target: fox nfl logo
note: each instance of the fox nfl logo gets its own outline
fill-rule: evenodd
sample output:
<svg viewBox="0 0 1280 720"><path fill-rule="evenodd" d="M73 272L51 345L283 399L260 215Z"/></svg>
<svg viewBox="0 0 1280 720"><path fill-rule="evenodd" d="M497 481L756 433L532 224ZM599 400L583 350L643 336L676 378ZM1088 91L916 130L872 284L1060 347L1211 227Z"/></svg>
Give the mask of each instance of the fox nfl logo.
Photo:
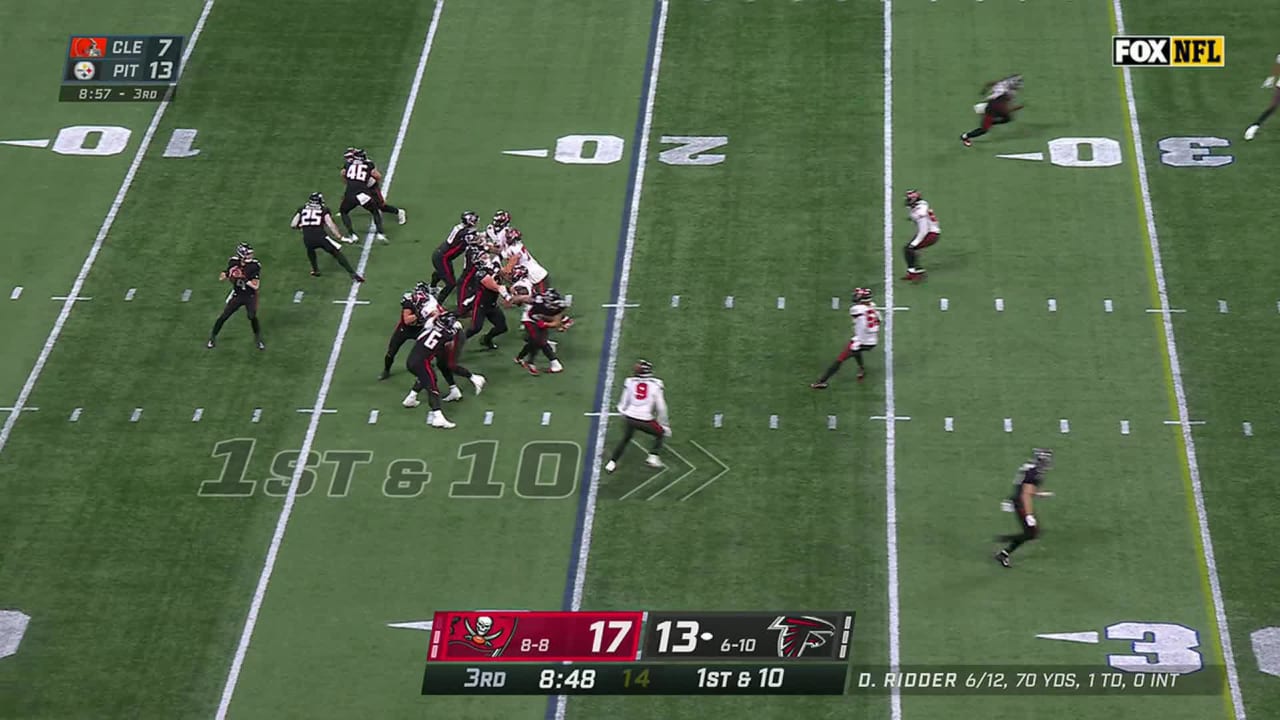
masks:
<svg viewBox="0 0 1280 720"><path fill-rule="evenodd" d="M1225 67L1225 36L1113 36L1113 49L1112 62L1113 66L1165 67Z"/></svg>

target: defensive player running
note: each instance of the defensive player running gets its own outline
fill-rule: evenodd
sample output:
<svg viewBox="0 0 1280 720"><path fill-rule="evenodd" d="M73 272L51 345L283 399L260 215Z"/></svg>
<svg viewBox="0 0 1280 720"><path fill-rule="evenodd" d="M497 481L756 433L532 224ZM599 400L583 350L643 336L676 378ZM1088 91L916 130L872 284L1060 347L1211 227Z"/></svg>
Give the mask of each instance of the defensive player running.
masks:
<svg viewBox="0 0 1280 720"><path fill-rule="evenodd" d="M549 372L554 373L563 372L563 367L557 356L554 342L549 339L549 330L566 331L573 325L573 319L564 313L570 307L567 299L552 287L545 292L535 295L526 303L522 316L522 324L526 333L526 342L514 361L532 375L540 374L534 360L536 352L542 352L549 362Z"/></svg>
<svg viewBox="0 0 1280 720"><path fill-rule="evenodd" d="M342 253L340 243L342 236L321 193L313 191L310 195L307 203L296 211L291 221L291 227L301 231L311 269L310 276L320 276L316 253L317 249L327 252L346 270L355 282L364 282L364 277L357 273Z"/></svg>
<svg viewBox="0 0 1280 720"><path fill-rule="evenodd" d="M413 340L443 312L443 308L437 301L433 294L433 288L420 281L412 291L404 293L400 306L400 318L389 341L384 359L384 369L378 378L380 381L388 378L397 353L404 343Z"/></svg>
<svg viewBox="0 0 1280 720"><path fill-rule="evenodd" d="M457 280L453 266L453 260L464 252L468 244L475 239L475 230L479 217L472 211L467 211L461 214L460 222L454 225L446 238L433 253L431 258L433 269L431 280L432 285L443 283L438 295L439 302L444 302L457 285Z"/></svg>
<svg viewBox="0 0 1280 720"><path fill-rule="evenodd" d="M345 241L353 243L359 239L352 225L350 214L356 207L364 207L372 216L376 233L376 239L383 242L388 242L383 225L383 211L395 214L399 223L403 225L407 221L404 209L386 204L381 187L382 175L362 148L348 148L344 155L344 165L340 173L346 183L346 190L340 209L340 216L348 234Z"/></svg>
<svg viewBox="0 0 1280 720"><path fill-rule="evenodd" d="M862 354L875 348L878 342L880 323L878 312L872 299L872 291L866 288L856 288L853 292L850 313L853 324L853 335L848 345L817 381L809 386L814 389L826 389L832 376L837 372L844 361L853 356L858 366L857 380L861 382L865 376L865 368Z"/></svg>
<svg viewBox="0 0 1280 720"><path fill-rule="evenodd" d="M918 264L919 252L937 242L940 237L940 227L936 215L929 205L917 190L907 190L906 195L906 205L909 209L909 217L916 226L916 232L912 239L904 248L904 254L907 266L907 273L903 279L909 281L923 280L927 272Z"/></svg>
<svg viewBox="0 0 1280 720"><path fill-rule="evenodd" d="M634 375L625 380L621 397L617 406L618 411L623 416L624 428L623 436L614 449L604 468L608 474L616 470L617 462L626 450L637 430L654 437L654 444L645 461L649 467L660 468L664 466L659 456L665 438L670 437L671 433L663 381L654 377L652 363L642 359L634 365Z"/></svg>
<svg viewBox="0 0 1280 720"><path fill-rule="evenodd" d="M509 277L514 267L523 267L526 271L528 277L536 292L540 292L550 286L549 273L545 268L533 258L523 241L521 232L515 228L508 228L506 236L506 244L501 248L500 256L504 259L503 274Z"/></svg>
<svg viewBox="0 0 1280 720"><path fill-rule="evenodd" d="M494 215L492 221L485 229L485 240L493 248L495 252L499 252L506 245L508 228L511 222L511 216L506 210L497 210Z"/></svg>
<svg viewBox="0 0 1280 720"><path fill-rule="evenodd" d="M216 339L224 324L239 308L244 307L253 331L256 345L259 350L265 350L265 345L262 339L259 321L257 316L258 294L260 283L260 262L255 258L253 247L242 242L236 249L236 253L229 258L225 270L219 274L219 281L230 281L232 289L226 300L224 309L213 325L206 347L212 350L216 344Z"/></svg>
<svg viewBox="0 0 1280 720"><path fill-rule="evenodd" d="M1277 55L1275 64L1271 75L1263 82L1263 88L1274 88L1272 100L1268 107L1251 126L1246 129L1244 136L1246 140L1252 140L1257 134L1261 126L1275 111L1280 105L1280 55Z"/></svg>
<svg viewBox="0 0 1280 720"><path fill-rule="evenodd" d="M1013 113L1021 109L1022 105L1013 106L1017 93L1022 89L1023 79L1021 75L1015 74L984 86L985 101L975 106L975 110L984 116L981 126L959 136L965 146L972 146L972 139L985 135L993 125L1007 123L1013 121Z"/></svg>
<svg viewBox="0 0 1280 720"><path fill-rule="evenodd" d="M1034 514L1033 497L1052 497L1052 492L1041 491L1045 473L1052 467L1053 454L1051 449L1035 448L1031 461L1021 465L1014 481L1015 488L1011 497L1005 502L1017 513L1021 529L1021 533L1001 536L998 540L1008 543L1007 547L994 554L995 560L1007 568L1011 567L1011 554L1023 544L1037 538L1039 533L1039 524Z"/></svg>

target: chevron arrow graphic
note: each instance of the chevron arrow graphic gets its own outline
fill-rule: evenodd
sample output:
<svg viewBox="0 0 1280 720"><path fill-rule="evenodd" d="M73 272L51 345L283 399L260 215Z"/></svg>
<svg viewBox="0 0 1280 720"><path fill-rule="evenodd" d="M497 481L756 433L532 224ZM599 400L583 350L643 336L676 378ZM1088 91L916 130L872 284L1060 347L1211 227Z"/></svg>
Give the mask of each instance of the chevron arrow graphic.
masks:
<svg viewBox="0 0 1280 720"><path fill-rule="evenodd" d="M678 481L693 470L692 466L673 451L666 453L665 467L647 478L617 499L624 500L635 495L646 488L657 487L661 488L656 492L662 492L671 484ZM632 444L643 453L648 454L650 449L633 440ZM671 451L669 442L665 447ZM667 480L671 477L675 477L675 480Z"/></svg>
<svg viewBox="0 0 1280 720"><path fill-rule="evenodd" d="M717 472L690 492L680 498L681 502L686 501L713 483L726 473L731 469L717 457L697 442L690 440L691 444L711 461L711 464L719 468Z"/></svg>

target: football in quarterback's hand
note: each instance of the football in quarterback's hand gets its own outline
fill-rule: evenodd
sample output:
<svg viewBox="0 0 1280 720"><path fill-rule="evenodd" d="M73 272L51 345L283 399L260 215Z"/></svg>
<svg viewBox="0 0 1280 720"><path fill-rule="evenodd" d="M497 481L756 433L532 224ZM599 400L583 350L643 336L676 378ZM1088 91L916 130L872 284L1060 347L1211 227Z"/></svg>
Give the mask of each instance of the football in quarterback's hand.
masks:
<svg viewBox="0 0 1280 720"><path fill-rule="evenodd" d="M233 266L228 272L228 276L233 279L241 279L244 277L244 273L242 269L237 266Z"/></svg>

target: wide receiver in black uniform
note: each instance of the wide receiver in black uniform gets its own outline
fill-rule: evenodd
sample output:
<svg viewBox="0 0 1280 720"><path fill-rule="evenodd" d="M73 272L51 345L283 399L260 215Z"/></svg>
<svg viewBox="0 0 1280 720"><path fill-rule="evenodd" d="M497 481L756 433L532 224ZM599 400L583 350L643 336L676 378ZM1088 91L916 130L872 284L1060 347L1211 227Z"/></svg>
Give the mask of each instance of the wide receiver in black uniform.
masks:
<svg viewBox="0 0 1280 720"><path fill-rule="evenodd" d="M1052 467L1052 449L1035 448L1033 452L1033 460L1021 465L1014 483L1016 488L1011 496L1006 502L1017 513L1021 529L1021 533L1001 536L1000 541L1009 543L1006 547L995 554L995 560L1005 567L1011 567L1011 554L1023 544L1037 538L1039 534L1039 523L1033 512L1033 497L1050 497L1054 493L1041 491L1045 472Z"/></svg>
<svg viewBox="0 0 1280 720"><path fill-rule="evenodd" d="M406 223L406 214L404 210L387 204L382 192L381 185L382 176L363 149L349 147L344 155L344 164L341 174L346 183L346 190L340 209L340 216L348 234L346 242L355 242L359 239L352 225L350 214L356 207L363 207L372 215L378 241L388 242L384 232L382 213L384 211L395 214L400 225Z"/></svg>
<svg viewBox="0 0 1280 720"><path fill-rule="evenodd" d="M340 246L341 234L321 193L312 192L307 203L296 211L291 221L291 227L302 232L304 244L311 269L311 276L319 276L320 272L317 263L316 250L323 250L332 256L349 274L355 282L364 282L364 278L356 271L342 254Z"/></svg>
<svg viewBox="0 0 1280 720"><path fill-rule="evenodd" d="M400 306L400 318L389 341L384 359L384 369L378 379L383 380L388 378L396 356L403 344L415 339L427 325L431 324L442 309L434 296L434 289L426 283L420 281L412 291L403 294Z"/></svg>
<svg viewBox="0 0 1280 720"><path fill-rule="evenodd" d="M226 300L224 309L213 325L206 347L210 349L215 348L217 336L224 324L239 308L244 307L252 328L257 348L265 351L265 345L261 336L261 329L257 315L258 293L260 282L260 263L254 256L253 247L242 242L236 249L236 254L229 258L225 270L219 274L219 281L230 281L232 289Z"/></svg>
<svg viewBox="0 0 1280 720"><path fill-rule="evenodd" d="M467 211L461 214L461 221L453 227L446 238L433 253L431 258L433 269L431 284L444 283L437 297L440 302L444 302L457 285L457 280L453 267L453 260L464 252L469 243L468 234L474 239L479 218L474 211Z"/></svg>
<svg viewBox="0 0 1280 720"><path fill-rule="evenodd" d="M483 376L472 372L457 363L458 346L456 342L461 328L456 316L449 311L438 317L419 334L406 364L407 369L415 375L417 379L413 387L402 403L407 408L417 407L420 403L417 396L423 389L427 390L430 410L427 417L427 424L432 427L450 429L457 426L443 415L441 408L441 396L433 362L450 386L449 400L461 399L461 394L454 383L454 373L471 379L478 395L483 390L486 380Z"/></svg>

